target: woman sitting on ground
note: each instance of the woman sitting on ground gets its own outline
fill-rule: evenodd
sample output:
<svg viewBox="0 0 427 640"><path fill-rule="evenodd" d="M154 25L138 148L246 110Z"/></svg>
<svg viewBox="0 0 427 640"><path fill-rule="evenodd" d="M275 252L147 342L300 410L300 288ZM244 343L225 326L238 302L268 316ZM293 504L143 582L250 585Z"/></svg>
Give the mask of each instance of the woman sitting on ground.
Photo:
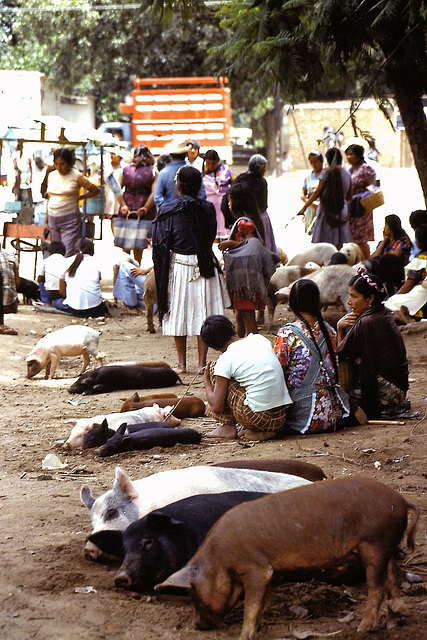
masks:
<svg viewBox="0 0 427 640"><path fill-rule="evenodd" d="M404 283L398 292L390 297L384 304L386 308L393 312L393 316L398 325L404 325L409 322L418 321L427 317L427 224L421 224L416 228L415 235L416 245L418 250L413 260L405 267L406 279Z"/></svg>
<svg viewBox="0 0 427 640"><path fill-rule="evenodd" d="M389 254L393 254L401 258L405 266L408 262L412 247L411 241L409 237L402 227L400 218L396 215L392 214L385 217L385 223L383 233L383 239L378 245L376 249L372 254L373 257Z"/></svg>
<svg viewBox="0 0 427 640"><path fill-rule="evenodd" d="M355 365L358 375L349 396L358 400L369 419L380 418L382 414L391 415L398 413L405 407L408 384L408 363L403 338L391 314L382 304L387 295L384 285L378 277L366 271L365 267L358 267L358 273L349 281L349 298L348 303L352 310L340 319L337 326L338 332L338 353L340 360L348 360Z"/></svg>
<svg viewBox="0 0 427 640"><path fill-rule="evenodd" d="M286 433L313 433L329 431L335 431L342 419L349 416L349 397L340 387L335 386L338 380L338 371L336 353L336 334L334 329L324 322L320 309L320 294L318 286L310 280L300 279L290 288L289 305L296 317L296 321L285 325L279 330L274 345L274 351L282 367L284 375L293 403L288 409L286 419Z"/></svg>
<svg viewBox="0 0 427 640"><path fill-rule="evenodd" d="M59 283L59 290L63 298L53 301L54 307L61 311L80 318L93 317L99 317L108 314L108 310L103 298L100 286L101 273L94 258L94 243L89 238L84 238L77 241L75 248L77 255L72 263L62 276Z"/></svg>
<svg viewBox="0 0 427 640"><path fill-rule="evenodd" d="M204 383L208 402L207 413L222 424L206 435L210 437L238 438L246 440L265 440L273 438L282 429L285 422L287 406L291 401L279 363L275 357L269 340L261 335L251 334L244 338L239 338L231 321L223 315L213 315L208 317L202 325L200 336L205 344L221 353L216 362L208 362L204 375Z"/></svg>

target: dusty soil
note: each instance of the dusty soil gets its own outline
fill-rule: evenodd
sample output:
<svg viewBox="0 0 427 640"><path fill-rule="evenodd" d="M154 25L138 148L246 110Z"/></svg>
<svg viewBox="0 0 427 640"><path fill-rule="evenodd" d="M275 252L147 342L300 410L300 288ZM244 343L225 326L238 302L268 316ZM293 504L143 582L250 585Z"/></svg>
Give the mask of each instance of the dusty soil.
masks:
<svg viewBox="0 0 427 640"><path fill-rule="evenodd" d="M201 444L125 454L103 459L93 451L65 453L60 449L69 432L65 419L119 410L120 399L132 393L120 392L83 398L69 395L67 389L78 373L81 358L66 358L60 363L55 381L45 381L40 375L30 381L25 378L25 356L49 327L57 330L70 322L66 316L35 313L31 307L21 306L18 314L5 320L19 331L19 336L0 336L1 377L1 467L0 512L1 518L0 637L5 640L130 640L238 638L242 622L242 604L238 605L215 632L195 631L191 624L191 604L185 596L145 595L115 589L114 580L116 568L86 561L81 550L91 529L87 510L79 501L79 485L86 481L97 495L111 487L116 465L122 466L134 479L163 470L236 458L298 457L317 464L334 477L358 474L375 478L395 488L422 509L416 551L400 563L427 581L427 531L425 515L427 506L427 476L425 463L427 419L425 372L427 360L426 331L405 334L411 370L410 397L413 409L420 410L419 419L407 420L405 426L363 426L340 433L288 439L245 446L236 442L202 440ZM273 590L259 638L266 640L316 636L355 639L366 600L366 584L335 586L313 581L309 583L289 583ZM172 339L146 333L144 316L109 318L104 324L90 320L90 325L104 330L99 344L110 360L164 360L176 365ZM427 637L427 583L404 585L403 596L408 610L389 631L383 627L374 638L400 640ZM68 465L61 471L43 471L41 464L47 454L54 452ZM182 378L187 385L194 377L196 361L196 339L189 339L189 373ZM193 426L205 433L213 425L211 419L185 420L185 426ZM205 397L199 378L191 386L192 393ZM91 586L97 592L75 593L77 588ZM286 313L282 306L277 317L276 330ZM178 394L187 387L175 387ZM272 340L274 333L263 331Z"/></svg>

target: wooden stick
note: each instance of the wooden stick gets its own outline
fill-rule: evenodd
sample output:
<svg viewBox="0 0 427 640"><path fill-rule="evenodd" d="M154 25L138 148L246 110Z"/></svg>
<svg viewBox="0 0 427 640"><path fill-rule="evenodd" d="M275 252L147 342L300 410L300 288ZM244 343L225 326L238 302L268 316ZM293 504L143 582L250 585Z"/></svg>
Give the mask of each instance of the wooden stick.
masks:
<svg viewBox="0 0 427 640"><path fill-rule="evenodd" d="M388 425L403 425L407 424L403 421L389 420L383 419L385 420L368 420L367 424L370 425L383 425L381 424Z"/></svg>

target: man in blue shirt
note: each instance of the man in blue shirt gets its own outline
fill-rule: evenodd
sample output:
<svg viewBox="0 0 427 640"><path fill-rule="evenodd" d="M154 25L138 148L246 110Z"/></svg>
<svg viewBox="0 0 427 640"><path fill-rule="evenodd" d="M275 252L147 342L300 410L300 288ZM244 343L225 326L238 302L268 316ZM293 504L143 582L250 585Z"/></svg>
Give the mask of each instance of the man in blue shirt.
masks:
<svg viewBox="0 0 427 640"><path fill-rule="evenodd" d="M169 153L172 158L172 162L168 164L161 170L159 174L155 191L154 201L158 211L161 205L171 201L178 196L175 178L178 171L182 166L186 166L187 148L185 142L172 142L170 146L165 149L165 153ZM206 191L203 183L197 197L201 199L206 199Z"/></svg>

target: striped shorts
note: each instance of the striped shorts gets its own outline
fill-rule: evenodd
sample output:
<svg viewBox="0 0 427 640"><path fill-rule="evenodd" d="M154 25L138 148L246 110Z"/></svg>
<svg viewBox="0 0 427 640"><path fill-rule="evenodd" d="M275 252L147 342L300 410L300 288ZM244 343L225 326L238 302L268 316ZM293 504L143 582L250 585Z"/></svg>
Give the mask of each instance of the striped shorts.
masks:
<svg viewBox="0 0 427 640"><path fill-rule="evenodd" d="M224 425L234 425L238 424L253 431L266 432L273 432L277 433L283 429L286 418L286 406L279 407L258 412L253 411L247 404L243 404L246 398L246 391L232 377L229 382L226 400L224 407L221 413L214 413L207 403L206 414ZM211 383L215 385L215 377L213 373L215 363L212 361L209 372Z"/></svg>

